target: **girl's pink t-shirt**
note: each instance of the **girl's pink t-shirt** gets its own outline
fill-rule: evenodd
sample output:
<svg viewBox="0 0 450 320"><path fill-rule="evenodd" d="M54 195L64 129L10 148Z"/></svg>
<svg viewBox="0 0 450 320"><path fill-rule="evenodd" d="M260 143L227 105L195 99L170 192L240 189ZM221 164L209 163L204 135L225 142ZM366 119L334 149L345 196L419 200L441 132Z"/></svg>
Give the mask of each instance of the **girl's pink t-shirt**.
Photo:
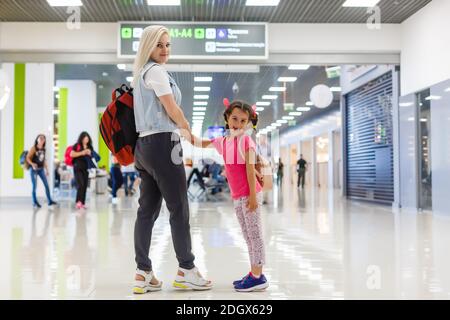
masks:
<svg viewBox="0 0 450 320"><path fill-rule="evenodd" d="M230 189L232 198L236 199L250 195L250 191L247 177L245 157L245 152L252 148L256 152L255 142L247 135L243 135L238 137L228 137L230 138L220 137L216 138L211 141L215 148L224 158L226 174ZM260 192L263 189L256 178L256 193Z"/></svg>

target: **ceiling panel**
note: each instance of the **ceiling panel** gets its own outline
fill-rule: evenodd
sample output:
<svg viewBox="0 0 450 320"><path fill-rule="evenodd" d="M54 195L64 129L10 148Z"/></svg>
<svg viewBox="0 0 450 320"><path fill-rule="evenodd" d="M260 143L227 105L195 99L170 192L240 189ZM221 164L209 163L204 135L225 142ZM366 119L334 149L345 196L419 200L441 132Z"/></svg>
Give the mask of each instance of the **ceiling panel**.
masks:
<svg viewBox="0 0 450 320"><path fill-rule="evenodd" d="M245 7L245 0L182 0L182 6L148 6L145 0L82 0L81 15L82 22L114 22L128 20L139 21L241 21L279 23L365 23L369 16L364 8L347 8L341 7L345 0L281 0L277 7ZM57 22L65 22L68 17L65 7L52 7L44 0L0 0L0 21ZM379 4L382 23L401 23L430 2L432 0L381 0Z"/></svg>
<svg viewBox="0 0 450 320"><path fill-rule="evenodd" d="M312 87L321 83L331 86L339 86L339 78L328 79L324 66L311 66L307 71L300 71L288 70L288 66L260 66L260 71L256 73L208 73L176 72L172 73L182 92L182 101L181 105L188 120L192 121L194 86L206 86L210 83L211 89L203 128L213 125L223 125L223 98L247 100L250 104L261 100L263 94L273 94L267 90L272 86L284 86L276 80L281 76L298 76L297 82L285 84L287 88L286 95L280 92L277 100L265 100L272 101L271 106L265 107L264 111L260 112L260 122L259 126L260 130L283 116L288 115L289 111L284 111L284 102L294 102L296 107L304 106L309 99L309 93ZM126 83L126 77L131 76L131 72L127 72L117 69L116 65L80 65L58 64L56 68L56 80L85 79L94 81L97 85L97 103L98 107L104 107L110 102L111 92L122 83ZM320 109L313 107L297 119L298 123L303 123L320 114L327 112L331 109L339 108L339 94L334 93L334 101L328 109ZM194 76L213 76L213 81L209 83L194 83ZM232 87L236 83L240 89L237 94L233 93ZM282 129L288 129L287 124Z"/></svg>

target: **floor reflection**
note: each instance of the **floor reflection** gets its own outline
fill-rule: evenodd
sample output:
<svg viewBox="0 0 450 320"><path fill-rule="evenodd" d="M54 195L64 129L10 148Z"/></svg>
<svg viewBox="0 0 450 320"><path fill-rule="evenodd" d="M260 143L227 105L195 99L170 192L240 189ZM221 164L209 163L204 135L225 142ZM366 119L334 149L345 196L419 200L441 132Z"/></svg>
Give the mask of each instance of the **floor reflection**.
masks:
<svg viewBox="0 0 450 320"><path fill-rule="evenodd" d="M450 259L447 253L450 240L450 220L441 216L393 211L390 207L346 200L341 197L339 191L302 188L286 185L276 187L265 196L268 203L262 209L267 256L266 275L271 285L267 292L244 294L233 292L231 282L249 271L247 249L230 201L191 203L191 227L192 241L197 267L216 283L214 290L207 292L177 292L170 287L176 272L177 264L173 248L167 210L163 210L155 225L151 254L156 274L164 283L164 291L141 296L133 296L130 292L134 269L133 234L137 202L132 198L123 198L119 205L112 206L106 197L91 197L90 207L85 213L77 212L68 204L62 203L61 207L54 210L41 209L35 212L21 201L9 200L0 202L0 299L257 299L448 299L450 295Z"/></svg>

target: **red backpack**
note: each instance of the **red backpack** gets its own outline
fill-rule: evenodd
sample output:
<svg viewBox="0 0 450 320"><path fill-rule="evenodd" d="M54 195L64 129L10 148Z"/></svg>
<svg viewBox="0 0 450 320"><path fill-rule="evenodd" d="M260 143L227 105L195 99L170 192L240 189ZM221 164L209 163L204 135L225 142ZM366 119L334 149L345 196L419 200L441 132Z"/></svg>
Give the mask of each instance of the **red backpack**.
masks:
<svg viewBox="0 0 450 320"><path fill-rule="evenodd" d="M71 151L73 150L73 146L71 145L69 145L66 149L64 157L64 161L66 165L71 166L73 166L73 159L70 155ZM77 150L75 151L79 151L80 148L78 144L77 146Z"/></svg>
<svg viewBox="0 0 450 320"><path fill-rule="evenodd" d="M124 84L119 88L114 90L112 94L112 101L107 107L101 118L100 127L100 132L103 139L108 148L117 159L121 165L128 165L134 162L134 150L138 136L135 123L133 100L133 89Z"/></svg>
<svg viewBox="0 0 450 320"><path fill-rule="evenodd" d="M73 159L70 155L71 151L73 150L73 146L71 145L66 148L64 159L65 164L69 166L73 166Z"/></svg>

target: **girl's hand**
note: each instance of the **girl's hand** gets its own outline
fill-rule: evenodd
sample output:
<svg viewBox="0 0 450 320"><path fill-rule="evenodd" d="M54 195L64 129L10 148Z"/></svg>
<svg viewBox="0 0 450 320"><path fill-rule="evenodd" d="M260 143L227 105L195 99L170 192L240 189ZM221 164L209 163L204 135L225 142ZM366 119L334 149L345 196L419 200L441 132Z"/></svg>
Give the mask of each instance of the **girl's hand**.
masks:
<svg viewBox="0 0 450 320"><path fill-rule="evenodd" d="M263 174L255 170L255 174L258 181L261 183L263 182L264 178Z"/></svg>
<svg viewBox="0 0 450 320"><path fill-rule="evenodd" d="M249 210L249 211L253 212L258 208L258 204L256 198L256 196L250 196L248 202L247 207Z"/></svg>

